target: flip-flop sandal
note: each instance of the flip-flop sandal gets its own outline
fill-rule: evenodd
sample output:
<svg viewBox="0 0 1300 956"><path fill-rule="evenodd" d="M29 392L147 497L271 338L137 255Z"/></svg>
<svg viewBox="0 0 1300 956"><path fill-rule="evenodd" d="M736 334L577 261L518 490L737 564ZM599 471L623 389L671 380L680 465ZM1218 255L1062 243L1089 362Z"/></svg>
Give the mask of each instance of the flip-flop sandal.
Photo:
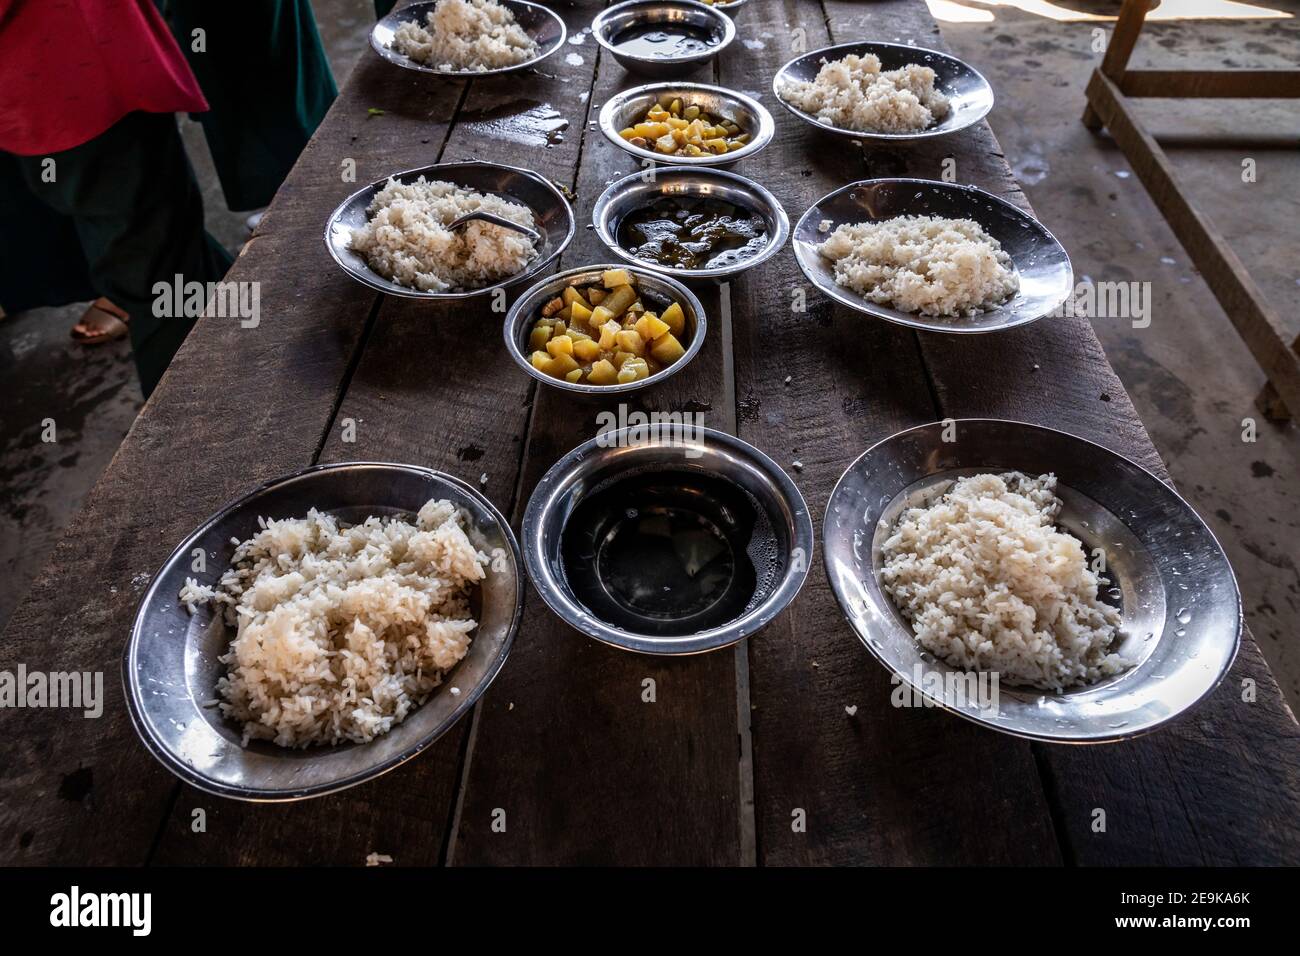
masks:
<svg viewBox="0 0 1300 956"><path fill-rule="evenodd" d="M98 345L118 340L128 335L128 314L106 298L102 297L93 302L72 329L70 334L74 341L83 345Z"/></svg>

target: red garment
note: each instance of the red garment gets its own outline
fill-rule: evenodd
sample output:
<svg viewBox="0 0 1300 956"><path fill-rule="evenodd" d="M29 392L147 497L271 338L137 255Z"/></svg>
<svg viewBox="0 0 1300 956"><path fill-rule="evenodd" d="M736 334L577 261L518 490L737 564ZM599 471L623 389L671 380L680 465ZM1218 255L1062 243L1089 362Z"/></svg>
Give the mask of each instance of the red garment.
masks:
<svg viewBox="0 0 1300 956"><path fill-rule="evenodd" d="M152 0L0 0L0 150L23 155L42 155L72 148L93 139L130 112L201 112L209 108L187 63Z"/></svg>

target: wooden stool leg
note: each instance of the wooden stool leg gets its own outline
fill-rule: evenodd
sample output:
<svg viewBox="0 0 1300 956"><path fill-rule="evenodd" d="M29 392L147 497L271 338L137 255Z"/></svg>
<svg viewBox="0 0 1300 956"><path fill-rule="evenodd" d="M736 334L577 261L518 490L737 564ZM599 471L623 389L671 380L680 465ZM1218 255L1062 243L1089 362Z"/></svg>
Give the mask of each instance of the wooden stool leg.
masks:
<svg viewBox="0 0 1300 956"><path fill-rule="evenodd" d="M1124 0L1123 5L1100 67L1101 71L1117 85L1121 85L1124 72L1143 27L1147 13L1156 8L1161 0ZM1087 128L1095 131L1102 129L1103 121L1089 102L1083 114L1082 121Z"/></svg>
<svg viewBox="0 0 1300 956"><path fill-rule="evenodd" d="M1268 421L1283 423L1290 421L1292 417L1291 412L1284 403L1272 382L1267 381L1255 399L1255 405ZM1300 356L1300 336L1297 336L1291 347L1293 352Z"/></svg>

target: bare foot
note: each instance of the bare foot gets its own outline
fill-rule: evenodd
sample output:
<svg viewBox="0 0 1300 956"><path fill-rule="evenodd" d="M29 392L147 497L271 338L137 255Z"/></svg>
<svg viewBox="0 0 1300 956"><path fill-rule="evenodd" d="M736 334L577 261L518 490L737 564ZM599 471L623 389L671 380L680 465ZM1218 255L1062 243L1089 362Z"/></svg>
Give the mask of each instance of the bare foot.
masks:
<svg viewBox="0 0 1300 956"><path fill-rule="evenodd" d="M128 314L106 298L101 297L92 303L71 330L71 337L77 342L84 345L97 345L120 339L128 334Z"/></svg>

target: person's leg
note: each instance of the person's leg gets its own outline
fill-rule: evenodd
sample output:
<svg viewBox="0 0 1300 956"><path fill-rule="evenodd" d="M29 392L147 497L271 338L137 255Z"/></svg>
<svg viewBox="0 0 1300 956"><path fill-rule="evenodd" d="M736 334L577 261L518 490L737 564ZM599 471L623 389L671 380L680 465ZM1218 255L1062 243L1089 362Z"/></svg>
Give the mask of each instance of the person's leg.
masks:
<svg viewBox="0 0 1300 956"><path fill-rule="evenodd" d="M338 93L308 0L261 0L254 4L215 3L210 0L157 0L209 103L209 111L195 116L203 127L229 209L242 212L267 206ZM195 30L202 30L202 51L195 51Z"/></svg>
<svg viewBox="0 0 1300 956"><path fill-rule="evenodd" d="M131 343L145 396L151 392L194 322L184 317L160 318L153 315L154 283L162 281L170 284L178 273L186 281L220 281L233 260L205 231L200 193L172 114L132 113L87 144L47 157L19 157L28 188L48 206L74 219L95 288L129 314ZM42 176L42 160L48 158L55 160L53 182Z"/></svg>
<svg viewBox="0 0 1300 956"><path fill-rule="evenodd" d="M18 157L0 151L0 264L0 304L10 315L35 308L64 305L95 298L97 294L90 280L88 267L73 220L40 202L27 186Z"/></svg>

